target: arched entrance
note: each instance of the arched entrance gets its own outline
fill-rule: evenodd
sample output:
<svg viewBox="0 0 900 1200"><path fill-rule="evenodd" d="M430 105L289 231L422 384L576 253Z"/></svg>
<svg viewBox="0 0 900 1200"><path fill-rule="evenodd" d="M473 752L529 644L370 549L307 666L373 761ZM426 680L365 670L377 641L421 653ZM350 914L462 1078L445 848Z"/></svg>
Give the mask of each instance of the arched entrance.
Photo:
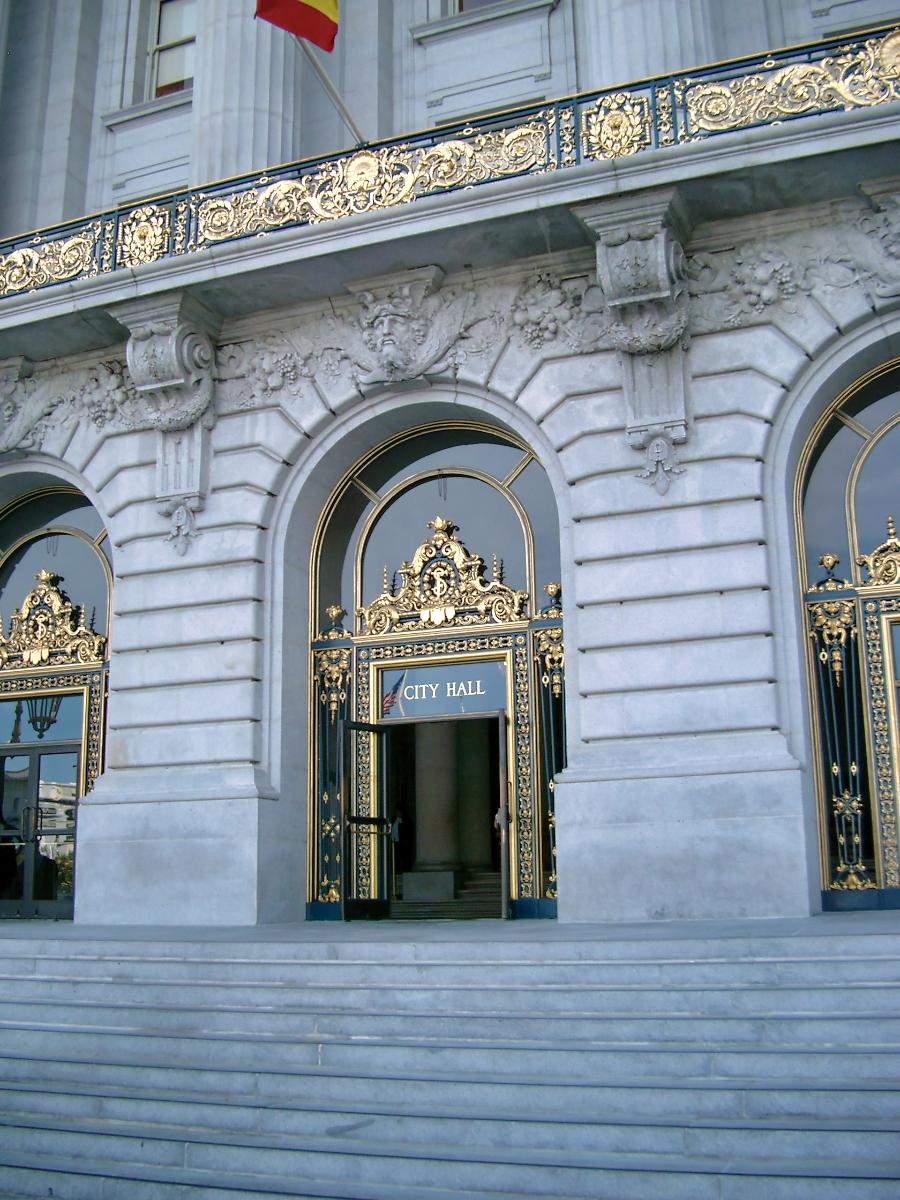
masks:
<svg viewBox="0 0 900 1200"><path fill-rule="evenodd" d="M72 917L74 900L78 802L94 783L102 767L107 641L111 579L106 534L98 515L86 498L69 486L55 485L30 489L0 507L0 671L0 917Z"/></svg>
<svg viewBox="0 0 900 1200"><path fill-rule="evenodd" d="M845 389L827 409L808 439L797 475L796 506L800 574L805 586L804 609L820 840L823 905L825 909L900 906L900 850L896 809L900 778L900 546L895 523L900 514L897 465L900 460L900 359L876 367Z"/></svg>
<svg viewBox="0 0 900 1200"><path fill-rule="evenodd" d="M554 916L556 891L553 779L564 758L564 668L559 577L558 519L550 484L529 446L489 425L437 422L405 432L367 454L344 477L323 512L313 545L310 606L314 710L311 722L309 916L322 919L358 916ZM539 580L548 586L541 603Z"/></svg>

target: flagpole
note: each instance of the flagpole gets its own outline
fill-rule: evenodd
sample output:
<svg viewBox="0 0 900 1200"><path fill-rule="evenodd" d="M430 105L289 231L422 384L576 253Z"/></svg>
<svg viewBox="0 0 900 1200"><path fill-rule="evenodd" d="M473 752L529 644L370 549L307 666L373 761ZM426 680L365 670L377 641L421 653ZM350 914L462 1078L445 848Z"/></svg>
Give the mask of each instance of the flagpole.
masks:
<svg viewBox="0 0 900 1200"><path fill-rule="evenodd" d="M355 138L358 146L364 145L367 140L353 119L342 98L321 64L304 39L293 34L295 41L302 51L315 72L326 93L334 105L345 124Z"/></svg>

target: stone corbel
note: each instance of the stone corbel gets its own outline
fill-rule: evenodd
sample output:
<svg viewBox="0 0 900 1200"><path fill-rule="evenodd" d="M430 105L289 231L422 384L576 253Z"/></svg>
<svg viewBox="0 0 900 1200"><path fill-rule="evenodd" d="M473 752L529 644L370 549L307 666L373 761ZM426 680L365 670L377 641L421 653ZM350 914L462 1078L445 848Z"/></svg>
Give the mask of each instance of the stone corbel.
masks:
<svg viewBox="0 0 900 1200"><path fill-rule="evenodd" d="M662 189L575 208L575 213L596 239L597 277L608 311L604 334L619 352L627 414L625 431L629 444L646 455L645 468L637 475L664 494L673 476L684 472L677 464L675 447L688 439L685 354L688 318L688 297L685 285L683 243L686 237L687 221L675 189Z"/></svg>
<svg viewBox="0 0 900 1200"><path fill-rule="evenodd" d="M172 542L176 553L183 555L196 535L195 514L204 507L209 481L209 434L215 420L214 397L215 338L221 322L218 316L194 299L182 293L127 302L110 310L111 314L127 328L130 334L126 348L127 366L137 394L147 402L142 417L148 426L157 430L156 500L159 513L169 519L171 529L165 540Z"/></svg>

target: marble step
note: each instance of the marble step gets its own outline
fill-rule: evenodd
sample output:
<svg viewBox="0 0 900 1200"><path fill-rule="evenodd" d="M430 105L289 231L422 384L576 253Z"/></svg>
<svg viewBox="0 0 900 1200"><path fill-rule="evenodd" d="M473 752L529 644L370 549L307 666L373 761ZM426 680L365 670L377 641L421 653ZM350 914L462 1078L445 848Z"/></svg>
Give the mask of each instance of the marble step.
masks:
<svg viewBox="0 0 900 1200"><path fill-rule="evenodd" d="M259 1106L296 1105L314 1095L316 1104L338 1108L379 1105L412 1106L422 1111L461 1108L469 1112L501 1110L514 1118L531 1116L536 1109L549 1113L575 1111L592 1120L634 1116L635 1111L664 1118L719 1117L841 1117L851 1110L859 1119L900 1120L900 1093L895 1080L859 1080L854 1087L839 1073L820 1079L786 1075L773 1079L736 1075L729 1078L629 1075L619 1080L583 1081L522 1074L501 1081L489 1073L418 1072L398 1069L374 1072L309 1067L236 1070L215 1065L165 1065L131 1056L125 1043L121 1061L80 1059L62 1053L47 1059L0 1056L0 1076L8 1088L40 1088L48 1092L91 1094L97 1091L126 1096L198 1100L215 1104L220 1096Z"/></svg>
<svg viewBox="0 0 900 1200"><path fill-rule="evenodd" d="M102 1122L104 1131L120 1130L134 1136L179 1138L212 1135L218 1140L234 1135L312 1138L362 1137L376 1146L394 1140L410 1145L433 1146L447 1144L485 1149L501 1147L569 1151L730 1155L819 1156L825 1159L864 1154L873 1161L900 1163L900 1122L895 1118L861 1118L847 1111L838 1116L703 1117L678 1115L653 1117L636 1109L627 1117L588 1117L582 1112L522 1112L483 1110L477 1113L436 1103L430 1106L372 1104L341 1108L324 1105L315 1097L291 1106L260 1105L254 1101L220 1098L199 1100L129 1096L94 1088L89 1094L0 1087L0 1124L42 1127L43 1121L75 1128Z"/></svg>
<svg viewBox="0 0 900 1200"><path fill-rule="evenodd" d="M841 1046L835 1049L789 1043L761 1047L737 1042L621 1042L597 1038L560 1044L550 1040L521 1043L513 1039L484 1039L417 1036L414 1026L407 1036L357 1038L319 1033L269 1034L244 1031L179 1033L138 1024L114 1029L102 1026L19 1021L0 1025L0 1049L36 1059L66 1053L101 1061L124 1053L115 1043L127 1044L128 1053L142 1060L160 1062L173 1060L200 1067L211 1060L233 1069L318 1066L372 1071L406 1069L439 1072L491 1072L500 1078L547 1073L552 1077L580 1080L599 1076L618 1079L634 1074L685 1075L696 1078L742 1076L775 1078L805 1074L821 1080L836 1071L852 1071L857 1079L894 1080L900 1077L900 1047L895 1043Z"/></svg>
<svg viewBox="0 0 900 1200"><path fill-rule="evenodd" d="M433 1181L427 1186L408 1187L395 1181L386 1185L359 1181L333 1181L297 1177L297 1173L262 1180L258 1175L231 1173L224 1179L221 1172L182 1168L156 1168L131 1165L114 1168L87 1160L74 1161L44 1153L36 1167L24 1155L4 1155L0 1161L0 1183L18 1190L0 1196L17 1200L51 1196L58 1200L188 1200L268 1200L272 1197L290 1197L294 1200L463 1200L459 1190ZM627 1162L611 1160L578 1200L679 1200L848 1200L847 1181L842 1177L765 1174L778 1165L765 1163L747 1175L709 1173L708 1164L681 1160L679 1170L646 1169L632 1156ZM853 1200L896 1200L897 1188L894 1179L857 1178L854 1182ZM464 1194L465 1200L520 1200L526 1194L518 1183L513 1191L471 1187ZM555 1200L556 1192L543 1193L540 1200Z"/></svg>
<svg viewBox="0 0 900 1200"><path fill-rule="evenodd" d="M823 980L852 987L861 979L871 982L900 983L900 954L860 955L856 958L736 958L646 961L642 960L591 961L559 960L549 963L539 959L503 960L442 959L392 962L379 958L296 961L255 958L190 958L174 955L147 958L135 955L42 956L30 959L22 973L64 978L70 976L153 982L162 979L231 983L276 981L280 983L341 989L365 982L370 988L425 982L434 987L484 983L488 978L495 987L530 988L550 981L580 986L650 984L673 986L781 984L813 987ZM10 959L4 965L10 972Z"/></svg>
<svg viewBox="0 0 900 1200"><path fill-rule="evenodd" d="M6 1031L21 1023L81 1028L165 1032L185 1036L229 1033L363 1039L401 1037L452 1039L456 1044L514 1040L521 1046L551 1040L560 1048L595 1041L608 1043L679 1042L702 1043L711 1047L724 1042L761 1046L782 1045L828 1047L883 1045L900 1042L900 1013L885 1006L878 1012L855 1011L851 1028L844 1016L821 1013L731 1013L715 1015L700 1011L677 1013L658 1011L555 1014L551 1012L509 1013L459 1013L440 1011L417 1013L366 1010L343 1012L303 1009L284 1005L269 1009L261 1005L185 1004L177 993L169 1002L113 1002L112 994L100 999L0 999L0 1043ZM893 999L900 1000L900 988Z"/></svg>
<svg viewBox="0 0 900 1200"><path fill-rule="evenodd" d="M855 1016L900 1012L900 984L859 979L853 985L822 983L814 989L784 984L723 983L716 987L694 984L677 986L654 983L577 985L547 982L546 976L527 991L484 982L435 987L426 982L401 985L382 984L376 996L365 982L345 985L337 995L333 988L272 980L229 983L190 978L143 981L94 976L13 976L0 970L0 994L9 1001L41 999L62 1002L105 1002L112 996L123 1003L187 1006L215 1003L259 1009L288 1008L298 1012L348 1014L381 1009L391 1013L446 1013L466 1016L519 1014L544 1019L555 1014L602 1017L619 1013L665 1015L706 1013L711 1016L742 1014L757 1017L795 1016L809 1014L835 1015L851 1007Z"/></svg>
<svg viewBox="0 0 900 1200"><path fill-rule="evenodd" d="M523 923L529 936L518 936L519 923L499 922L475 930L445 928L424 941L384 924L308 923L288 938L264 926L236 938L231 931L205 927L192 937L189 930L175 929L156 937L145 929L117 932L113 926L105 929L102 937L92 937L83 926L65 926L66 936L56 935L43 924L20 922L0 923L3 962L62 956L76 962L79 958L220 960L296 962L350 960L381 963L458 961L585 962L643 961L648 963L690 961L734 962L741 959L792 960L900 956L900 930L894 922L882 932L847 933L853 923L841 922L842 933L833 930L839 919L833 915L821 918L821 933L809 934L810 922L804 921L802 935L746 934L746 923L736 923L731 937L726 922L715 936L697 936L692 925L662 922L650 929L641 925L641 937L628 937L628 925L590 926L579 936L553 922ZM771 922L773 929L785 923Z"/></svg>
<svg viewBox="0 0 900 1200"><path fill-rule="evenodd" d="M355 1104L417 1105L419 1109L502 1109L513 1117L533 1115L534 1104L549 1112L576 1110L595 1120L613 1115L630 1117L637 1106L643 1114L663 1116L752 1116L841 1116L852 1110L857 1116L896 1121L900 1116L900 1093L895 1080L862 1080L854 1087L838 1073L815 1082L801 1075L768 1079L737 1075L724 1079L630 1073L618 1081L554 1079L542 1073L501 1080L489 1073L418 1073L394 1068L377 1072L317 1067L234 1070L208 1063L195 1067L184 1063L162 1064L127 1054L127 1044L119 1045L124 1054L120 1061L81 1060L62 1051L52 1058L0 1056L0 1078L20 1090L37 1086L49 1092L110 1090L128 1096L188 1097L216 1103L216 1097L255 1098L258 1104L293 1104L298 1097L313 1093L318 1103L343 1108Z"/></svg>
<svg viewBox="0 0 900 1200"><path fill-rule="evenodd" d="M460 1195L467 1196L474 1190L508 1192L517 1188L522 1196L590 1196L603 1186L603 1173L610 1170L677 1175L691 1172L716 1177L721 1160L692 1152L591 1150L460 1146L443 1139L436 1144L412 1145L395 1139L375 1141L349 1135L341 1139L239 1134L215 1136L205 1131L162 1130L108 1121L47 1120L15 1124L0 1122L0 1158L32 1154L38 1158L52 1137L53 1154L71 1164L89 1159L91 1169L149 1167L217 1172L221 1180L238 1175L255 1175L260 1183L270 1176L331 1181L342 1186L371 1183L426 1188L438 1181L450 1182ZM800 1179L838 1177L847 1165L840 1158L750 1153L745 1159L732 1153L727 1159L729 1175L760 1175ZM861 1155L853 1160L853 1180L899 1181L900 1175L896 1160L882 1161Z"/></svg>

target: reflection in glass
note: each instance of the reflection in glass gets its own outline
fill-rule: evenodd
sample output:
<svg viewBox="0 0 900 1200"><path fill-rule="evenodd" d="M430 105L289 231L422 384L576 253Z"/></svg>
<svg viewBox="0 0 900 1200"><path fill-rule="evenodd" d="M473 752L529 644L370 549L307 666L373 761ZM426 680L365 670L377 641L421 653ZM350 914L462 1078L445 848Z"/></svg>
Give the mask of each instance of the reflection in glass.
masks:
<svg viewBox="0 0 900 1200"><path fill-rule="evenodd" d="M7 623L12 611L20 606L34 586L36 573L43 568L61 577L60 587L76 605L82 607L86 625L105 636L107 627L107 578L97 551L83 539L70 535L53 533L39 536L23 545L4 563L0 576L0 612Z"/></svg>
<svg viewBox="0 0 900 1200"><path fill-rule="evenodd" d="M821 442L822 449L809 468L803 503L803 527L806 555L807 584L814 585L825 574L818 564L819 558L827 552L836 553L841 562L835 574L842 578L851 578L849 541L846 525L844 498L844 487L854 460L864 444L859 434L834 419L823 434Z"/></svg>
<svg viewBox="0 0 900 1200"><path fill-rule="evenodd" d="M83 694L79 693L34 695L23 698L0 700L0 743L19 744L29 744L41 740L64 741L80 741L82 736L83 712Z"/></svg>
<svg viewBox="0 0 900 1200"><path fill-rule="evenodd" d="M77 805L78 754L74 752L41 754L38 787L37 859L35 865L34 898L38 900L62 899L72 895L74 871L74 840Z"/></svg>
<svg viewBox="0 0 900 1200"><path fill-rule="evenodd" d="M478 470L501 480L511 473L525 453L523 449L485 431L452 428L431 431L415 438L402 441L390 446L359 473L364 484L382 496L412 473L421 474L462 467Z"/></svg>
<svg viewBox="0 0 900 1200"><path fill-rule="evenodd" d="M440 475L420 482L399 495L380 516L370 533L363 555L361 603L366 604L381 592L385 566L390 580L393 574L431 534L426 523L437 515L450 517L459 526L457 536L471 553L482 555L486 563L486 578L491 579L491 555L496 554L503 566L503 582L514 589L525 589L528 585L524 534L520 520L507 499L492 486L471 477Z"/></svg>
<svg viewBox="0 0 900 1200"><path fill-rule="evenodd" d="M540 591L546 583L560 580L560 560L556 502L547 475L537 461L532 461L513 482L511 490L521 502L528 514L532 529L535 558L535 584L538 594L534 607L539 608L547 599Z"/></svg>
<svg viewBox="0 0 900 1200"><path fill-rule="evenodd" d="M859 553L869 553L884 541L887 535L887 516L895 514L900 494L900 422L889 429L874 445L866 457L857 479L854 498Z"/></svg>
<svg viewBox="0 0 900 1200"><path fill-rule="evenodd" d="M318 555L318 630L331 627L325 609L338 601L351 615L356 603L368 604L382 591L383 569L388 568L389 583L394 572L430 534L425 523L438 514L457 522L462 543L485 559L489 579L492 552L504 560L504 583L513 588L527 587L525 538L515 511L501 491L505 480L519 470L509 489L520 501L535 535L537 606L544 602L539 590L547 580L558 578L558 518L554 495L538 462L528 462L530 450L489 429L452 426L427 429L384 446L369 462L357 467L352 481L347 482L329 515ZM376 503L408 480L423 475L427 477L399 496L379 518L363 557L364 575L360 597L354 593L355 564L360 539ZM463 471L477 471L496 481L497 489L459 474Z"/></svg>
<svg viewBox="0 0 900 1200"><path fill-rule="evenodd" d="M883 424L900 411L900 393L893 389L886 395L873 399L878 393L879 385L884 386L890 379L876 381L876 387L863 389L862 393L840 407L872 432L876 432Z"/></svg>
<svg viewBox="0 0 900 1200"><path fill-rule="evenodd" d="M0 775L0 900L21 900L24 891L25 859L26 846L22 836L22 821L28 815L26 811L30 792L30 759L26 756L0 756L2 767Z"/></svg>
<svg viewBox="0 0 900 1200"><path fill-rule="evenodd" d="M101 533L102 525L98 512L85 497L64 490L54 490L38 495L29 495L23 502L12 505L0 521L0 545L8 547L25 535L48 525L78 529L94 539Z"/></svg>

